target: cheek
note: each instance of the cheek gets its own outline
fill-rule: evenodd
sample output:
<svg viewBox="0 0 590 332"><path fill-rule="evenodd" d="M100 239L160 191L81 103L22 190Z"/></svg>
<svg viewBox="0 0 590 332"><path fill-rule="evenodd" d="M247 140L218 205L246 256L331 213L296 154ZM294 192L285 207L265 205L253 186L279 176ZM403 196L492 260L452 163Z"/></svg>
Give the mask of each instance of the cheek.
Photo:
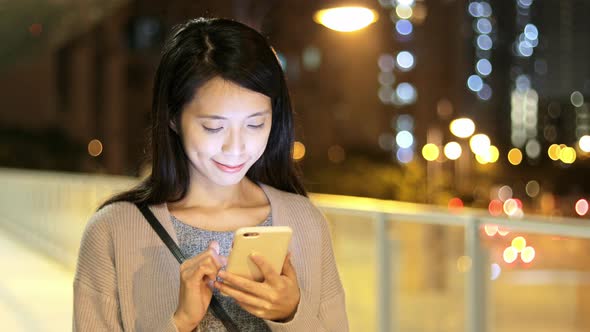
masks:
<svg viewBox="0 0 590 332"><path fill-rule="evenodd" d="M220 145L215 138L210 135L207 135L203 133L199 133L199 131L194 130L188 133L185 133L185 148L187 155L192 156L196 156L200 157L209 156L215 154L219 150L218 145Z"/></svg>
<svg viewBox="0 0 590 332"><path fill-rule="evenodd" d="M267 132L267 133L259 135L252 139L252 144L250 144L250 153L258 158L261 156L265 149L267 145L269 136L269 132Z"/></svg>

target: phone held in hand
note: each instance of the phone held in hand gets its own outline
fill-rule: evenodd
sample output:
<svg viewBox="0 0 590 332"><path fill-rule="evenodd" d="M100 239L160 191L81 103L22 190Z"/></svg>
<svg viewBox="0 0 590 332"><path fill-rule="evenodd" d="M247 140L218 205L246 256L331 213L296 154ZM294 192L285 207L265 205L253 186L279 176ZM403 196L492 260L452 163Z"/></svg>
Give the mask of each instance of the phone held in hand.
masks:
<svg viewBox="0 0 590 332"><path fill-rule="evenodd" d="M259 281L264 280L264 276L257 266L249 257L253 253L264 257L276 272L280 274L282 270L284 261L287 254L289 245L292 235L292 229L287 226L260 226L256 227L246 227L240 228L235 231L232 247L228 260L226 271L252 280Z"/></svg>

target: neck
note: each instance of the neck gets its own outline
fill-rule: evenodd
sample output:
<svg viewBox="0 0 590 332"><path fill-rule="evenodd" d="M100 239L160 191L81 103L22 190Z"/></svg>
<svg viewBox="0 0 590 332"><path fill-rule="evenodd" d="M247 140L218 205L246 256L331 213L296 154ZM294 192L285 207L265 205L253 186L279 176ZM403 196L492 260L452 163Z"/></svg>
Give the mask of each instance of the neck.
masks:
<svg viewBox="0 0 590 332"><path fill-rule="evenodd" d="M184 208L198 207L216 209L222 209L239 206L241 202L244 202L247 195L248 188L255 184L245 177L239 183L228 186L223 186L207 181L199 181L199 179L195 179L191 181L187 195L181 200L173 204L174 206Z"/></svg>

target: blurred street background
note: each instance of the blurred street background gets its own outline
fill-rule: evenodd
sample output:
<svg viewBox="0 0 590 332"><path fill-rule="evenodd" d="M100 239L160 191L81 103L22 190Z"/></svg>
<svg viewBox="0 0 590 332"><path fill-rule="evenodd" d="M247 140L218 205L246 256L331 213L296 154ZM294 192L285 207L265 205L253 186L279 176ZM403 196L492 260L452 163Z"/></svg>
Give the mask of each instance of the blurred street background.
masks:
<svg viewBox="0 0 590 332"><path fill-rule="evenodd" d="M590 161L590 0L215 0L0 0L0 267L0 319L9 331L62 331L71 329L73 273L81 234L91 213L111 194L130 187L148 173L145 157L153 80L164 38L173 26L198 16L230 17L262 31L276 51L286 76L296 114L296 141L292 155L302 169L304 183L330 222L338 265L347 294L348 312L352 331L439 332L590 332L590 215ZM345 11L326 11L353 5Z"/></svg>

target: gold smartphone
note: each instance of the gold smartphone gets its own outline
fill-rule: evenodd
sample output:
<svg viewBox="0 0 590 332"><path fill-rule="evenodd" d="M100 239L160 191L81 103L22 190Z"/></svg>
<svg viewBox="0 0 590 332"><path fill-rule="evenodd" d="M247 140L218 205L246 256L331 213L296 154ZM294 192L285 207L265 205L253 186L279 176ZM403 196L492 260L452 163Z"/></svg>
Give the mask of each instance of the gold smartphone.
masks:
<svg viewBox="0 0 590 332"><path fill-rule="evenodd" d="M287 226L259 226L257 227L243 227L235 231L232 247L228 260L226 271L259 282L263 280L264 276L255 263L251 260L249 256L254 253L264 257L277 273L281 273L292 235L292 229Z"/></svg>

